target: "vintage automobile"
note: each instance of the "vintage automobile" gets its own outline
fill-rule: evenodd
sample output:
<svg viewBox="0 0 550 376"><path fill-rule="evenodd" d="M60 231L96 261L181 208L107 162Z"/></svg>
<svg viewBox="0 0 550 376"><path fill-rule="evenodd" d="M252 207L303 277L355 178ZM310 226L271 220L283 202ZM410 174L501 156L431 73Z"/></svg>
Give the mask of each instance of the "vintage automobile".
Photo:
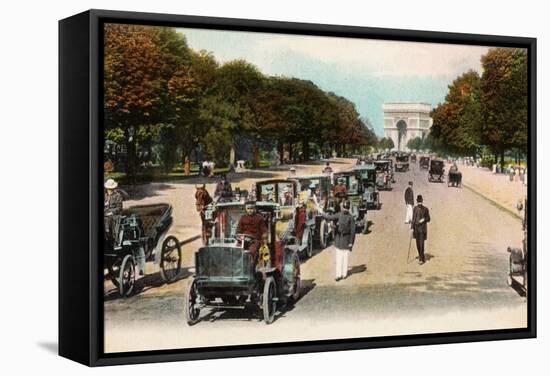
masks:
<svg viewBox="0 0 550 376"><path fill-rule="evenodd" d="M105 232L104 251L104 273L118 290L121 297L127 297L136 291L135 286L136 280L145 275L145 267L146 261L151 260L160 267L160 275L165 282L173 282L179 274L181 269L181 248L178 239L174 236L167 234L172 222L172 207L168 204L158 204L135 206L125 209L117 219L116 227L118 231L114 239ZM106 227L109 219L106 217Z"/></svg>
<svg viewBox="0 0 550 376"><path fill-rule="evenodd" d="M288 238L283 240L290 244L296 244L300 255L308 257L312 257L314 248L314 243L316 224L316 219L306 205L299 201L298 182L291 178L285 179L273 179L257 182L255 185L255 196L257 201L278 203L280 207L280 218L276 225L282 229Z"/></svg>
<svg viewBox="0 0 550 376"><path fill-rule="evenodd" d="M346 195L342 197L335 196L337 205L333 208L329 209L337 213L340 209L340 204L347 199L351 205L350 211L356 223L356 229L362 229L364 232L367 225L367 207L363 197L363 186L361 182L361 176L357 171L352 169L353 170L341 171L333 174L333 185L338 184L339 181L343 181L346 188Z"/></svg>
<svg viewBox="0 0 550 376"><path fill-rule="evenodd" d="M447 178L448 183L448 187L452 186L455 187L462 187L462 174L455 166L451 166L448 173L448 180Z"/></svg>
<svg viewBox="0 0 550 376"><path fill-rule="evenodd" d="M510 253L509 258L509 269L507 278L507 282L510 287L520 287L522 294L526 294L528 289L528 214L527 205L528 203L527 198L522 202L520 201L517 206L518 211L523 211L522 230L523 228L523 238L522 247L508 247L507 250Z"/></svg>
<svg viewBox="0 0 550 376"><path fill-rule="evenodd" d="M410 159L411 163L415 163L417 162L417 158L416 154L411 154Z"/></svg>
<svg viewBox="0 0 550 376"><path fill-rule="evenodd" d="M428 170L430 166L430 158L427 156L421 156L419 159L419 168L424 170Z"/></svg>
<svg viewBox="0 0 550 376"><path fill-rule="evenodd" d="M199 248L194 254L195 272L188 285L185 300L185 315L188 325L193 325L200 321L200 311L205 308L218 309L247 309L252 315L260 311L266 324L274 322L276 311L285 304L291 304L297 301L300 295L300 263L298 255L298 245L288 244L278 223L282 221L281 206L275 202L256 202L256 212L262 215L267 229L267 240L254 251L251 247L253 240L242 234L237 233L239 220L245 213L245 203L239 201L210 204L205 213L206 219L212 222L212 231L207 244Z"/></svg>
<svg viewBox="0 0 550 376"><path fill-rule="evenodd" d="M445 169L444 166L444 162L443 160L435 159L431 159L430 162L428 181L431 182L437 181L439 182L443 182Z"/></svg>
<svg viewBox="0 0 550 376"><path fill-rule="evenodd" d="M335 206L335 199L331 194L331 179L330 175L324 174L318 174L314 175L303 175L290 178L288 180L297 182L298 193L298 197L300 201L305 201L307 218L312 217L315 221L315 228L313 232L314 241L318 248L322 249L326 248L333 237L333 233L332 228L328 222L324 219L323 214L327 212L329 208ZM310 193L312 188L315 193L315 200ZM305 194L305 199L303 200L299 197Z"/></svg>
<svg viewBox="0 0 550 376"><path fill-rule="evenodd" d="M395 171L398 172L405 172L409 170L409 156L406 154L401 154L396 156Z"/></svg>
<svg viewBox="0 0 550 376"><path fill-rule="evenodd" d="M376 183L379 190L391 190L394 179L392 165L392 160L378 160L374 162L376 170Z"/></svg>
<svg viewBox="0 0 550 376"><path fill-rule="evenodd" d="M367 208L373 208L379 210L381 207L380 196L377 187L377 174L376 167L374 163L366 165L355 166L354 170L355 170L360 174L363 192L363 200L367 207Z"/></svg>

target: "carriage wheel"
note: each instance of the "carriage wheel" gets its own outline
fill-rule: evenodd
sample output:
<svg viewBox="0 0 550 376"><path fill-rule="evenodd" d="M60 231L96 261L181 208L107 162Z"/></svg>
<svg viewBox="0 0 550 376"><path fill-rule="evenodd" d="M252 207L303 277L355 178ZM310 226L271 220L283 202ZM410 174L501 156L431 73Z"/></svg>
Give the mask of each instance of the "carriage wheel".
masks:
<svg viewBox="0 0 550 376"><path fill-rule="evenodd" d="M301 280L300 263L299 258L295 253L292 258L293 268L292 280L291 282L293 294L290 297L292 303L296 302L299 299L301 290Z"/></svg>
<svg viewBox="0 0 550 376"><path fill-rule="evenodd" d="M119 281L119 291L121 296L126 297L130 296L134 288L135 284L135 262L132 255L126 255L123 260L120 268Z"/></svg>
<svg viewBox="0 0 550 376"><path fill-rule="evenodd" d="M306 252L307 258L311 258L313 254L313 237L311 229L308 232L308 236L307 240L308 244L307 245Z"/></svg>
<svg viewBox="0 0 550 376"><path fill-rule="evenodd" d="M187 289L187 293L185 303L185 315L188 325L193 325L197 323L199 318L200 312L200 308L197 307L198 303L199 295L196 284L196 280L193 278L190 282Z"/></svg>
<svg viewBox="0 0 550 376"><path fill-rule="evenodd" d="M109 280L112 282L116 289L119 289L120 287L119 279L120 267L115 265L112 265L107 268Z"/></svg>
<svg viewBox="0 0 550 376"><path fill-rule="evenodd" d="M160 267L160 274L164 281L168 282L172 282L176 279L179 274L181 270L181 247L177 238L173 236L168 236L164 241L162 245L161 254Z"/></svg>
<svg viewBox="0 0 550 376"><path fill-rule="evenodd" d="M322 219L319 225L319 248L324 250L327 246L329 233L329 226L326 220Z"/></svg>
<svg viewBox="0 0 550 376"><path fill-rule="evenodd" d="M276 308L276 304L277 304L275 299L276 295L276 288L274 278L270 276L265 280L263 293L262 300L262 305L264 320L265 324L270 324L274 321Z"/></svg>

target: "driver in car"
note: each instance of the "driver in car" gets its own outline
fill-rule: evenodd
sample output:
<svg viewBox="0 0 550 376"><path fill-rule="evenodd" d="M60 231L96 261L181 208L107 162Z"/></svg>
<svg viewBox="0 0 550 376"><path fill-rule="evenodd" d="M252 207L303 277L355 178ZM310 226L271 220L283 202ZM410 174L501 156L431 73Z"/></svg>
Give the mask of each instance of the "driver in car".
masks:
<svg viewBox="0 0 550 376"><path fill-rule="evenodd" d="M265 244L267 240L267 228L263 216L255 211L255 202L249 200L245 205L245 214L240 218L236 232L238 234L243 234L246 238L242 240L246 243L243 246L249 250L254 260L256 259L257 252L261 244Z"/></svg>

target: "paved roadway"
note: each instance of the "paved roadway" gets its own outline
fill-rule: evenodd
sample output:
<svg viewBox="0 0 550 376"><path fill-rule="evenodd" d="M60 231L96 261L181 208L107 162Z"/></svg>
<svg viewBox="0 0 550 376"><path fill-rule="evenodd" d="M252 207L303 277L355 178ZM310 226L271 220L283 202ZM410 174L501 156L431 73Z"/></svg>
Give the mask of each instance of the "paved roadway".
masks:
<svg viewBox="0 0 550 376"><path fill-rule="evenodd" d="M521 245L521 226L518 220L467 189L448 188L446 184L427 182L427 172L418 170L415 164L410 172L396 174L397 181L392 191L381 192L382 210L367 212L371 222L370 233L357 235L355 247L350 258L350 277L340 282L334 282L333 247L322 250L302 264L303 296L292 309L279 312L277 320L267 327L259 317L250 317L240 311L212 311L203 313L203 321L192 327L186 325L183 311L185 290L190 272L193 244L186 247L185 266L179 281L170 285L160 285L156 273L146 278L144 292L125 300L108 291L105 304L105 348L107 352L255 343L438 332L524 327L526 323L526 300L506 285L508 255L505 248L509 245ZM415 196L421 193L431 215L426 246L427 264L418 265L414 239L408 263L409 226L404 224L405 209L403 195L408 180L413 180Z"/></svg>

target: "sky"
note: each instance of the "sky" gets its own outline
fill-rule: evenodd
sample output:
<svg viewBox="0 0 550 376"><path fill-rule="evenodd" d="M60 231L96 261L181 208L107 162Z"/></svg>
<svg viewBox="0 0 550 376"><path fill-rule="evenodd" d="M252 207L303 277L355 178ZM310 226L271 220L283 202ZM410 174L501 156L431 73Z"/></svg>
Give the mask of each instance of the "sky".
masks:
<svg viewBox="0 0 550 376"><path fill-rule="evenodd" d="M178 31L184 34L190 47L196 50L204 50L212 52L219 63L223 63L237 59L243 59L255 65L266 75L292 77L309 80L325 91L331 91L354 102L360 115L368 118L378 136L383 136L383 120L382 103L387 102L424 102L435 106L443 101L449 84L459 75L471 69L481 72L480 58L489 48L480 46L455 45L311 36L179 28Z"/></svg>

